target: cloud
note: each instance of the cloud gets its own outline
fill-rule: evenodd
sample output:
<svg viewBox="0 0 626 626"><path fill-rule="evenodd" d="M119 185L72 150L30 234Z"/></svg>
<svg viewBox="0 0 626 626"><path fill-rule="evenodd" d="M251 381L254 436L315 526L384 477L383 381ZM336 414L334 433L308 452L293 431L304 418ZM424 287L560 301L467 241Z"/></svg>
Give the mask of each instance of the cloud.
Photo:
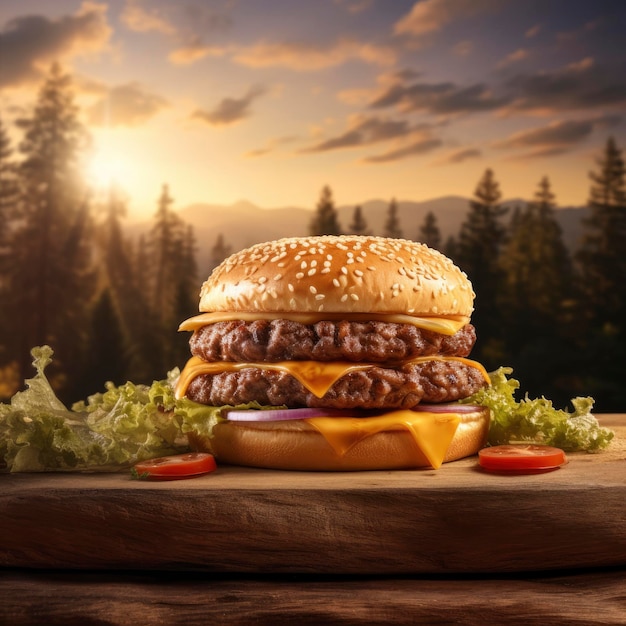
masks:
<svg viewBox="0 0 626 626"><path fill-rule="evenodd" d="M513 97L509 109L516 111L534 111L545 112L564 111L623 105L626 101L626 62L599 65L588 57L581 61L553 71L545 71L532 74L524 73L511 77L506 86Z"/></svg>
<svg viewBox="0 0 626 626"><path fill-rule="evenodd" d="M459 149L446 155L435 163L438 165L445 165L458 164L470 159L479 158L482 156L481 150L474 148L462 148L464 149Z"/></svg>
<svg viewBox="0 0 626 626"><path fill-rule="evenodd" d="M257 86L251 88L242 98L223 98L216 107L210 111L206 111L198 109L192 114L192 118L199 119L210 125L217 126L232 125L250 116L252 103L261 96L265 94L267 90L261 86Z"/></svg>
<svg viewBox="0 0 626 626"><path fill-rule="evenodd" d="M467 57L473 52L474 48L474 43L469 40L464 40L459 42L454 46L452 50L455 55L462 57Z"/></svg>
<svg viewBox="0 0 626 626"><path fill-rule="evenodd" d="M206 42L209 36L227 29L232 25L230 15L207 6L188 3L173 3L163 6L145 5L145 0L127 0L127 4L121 16L122 22L131 30L145 33L154 32L167 36L171 43L172 49L167 58L172 63L178 65L188 65L208 56L222 56L226 51L225 47Z"/></svg>
<svg viewBox="0 0 626 626"><path fill-rule="evenodd" d="M530 56L530 52L526 49L520 48L509 54L503 59L495 66L499 69L510 66L512 64L517 63L526 59Z"/></svg>
<svg viewBox="0 0 626 626"><path fill-rule="evenodd" d="M620 124L622 117L615 115L608 115L594 118L575 120L556 121L541 127L520 131L511 135L505 139L491 144L496 148L502 149L535 148L533 152L524 154L522 158L531 158L551 156L565 152L588 138L594 130L608 128Z"/></svg>
<svg viewBox="0 0 626 626"><path fill-rule="evenodd" d="M149 9L143 6L141 0L127 0L126 5L120 17L123 24L133 31L138 32L156 32L168 35L176 34L177 30L160 8L153 6Z"/></svg>
<svg viewBox="0 0 626 626"><path fill-rule="evenodd" d="M264 146L247 152L244 156L251 158L256 158L267 155L276 151L280 147L298 140L298 137L294 136L283 136L272 139Z"/></svg>
<svg viewBox="0 0 626 626"><path fill-rule="evenodd" d="M497 9L504 3L500 0L421 0L413 5L411 11L397 22L394 27L394 32L399 35L408 35L414 38L419 38L438 31L454 20L462 19L486 12L490 12Z"/></svg>
<svg viewBox="0 0 626 626"><path fill-rule="evenodd" d="M188 65L208 56L217 57L223 56L226 52L225 48L217 46L213 46L202 43L201 41L195 40L188 43L171 51L167 58L175 65Z"/></svg>
<svg viewBox="0 0 626 626"><path fill-rule="evenodd" d="M0 57L2 61L2 70L0 74L0 87L18 86L40 81L51 64L55 61L70 61L79 56L96 53L106 49L112 32L107 20L107 5L85 0L75 14L52 19L39 15L19 17L9 21L0 33Z"/></svg>
<svg viewBox="0 0 626 626"><path fill-rule="evenodd" d="M354 117L350 122L346 131L334 137L327 139L301 151L303 153L325 152L345 148L354 148L406 136L408 134L417 130L422 130L424 126L418 127L413 127L405 120L382 119L378 117L368 117L359 115Z"/></svg>
<svg viewBox="0 0 626 626"><path fill-rule="evenodd" d="M138 83L134 82L110 88L108 94L87 109L88 121L93 126L135 126L143 124L153 117L160 111L168 106L168 102L160 96L149 92Z"/></svg>
<svg viewBox="0 0 626 626"><path fill-rule="evenodd" d="M431 135L434 126L427 124L412 124L405 120L401 120L360 115L356 115L349 121L347 130L339 134L300 151L301 154L326 152L341 149L363 148L381 143L390 142L392 146L386 152L376 155L365 157L362 162L371 163L380 163L394 161L429 152L441 146L443 141Z"/></svg>
<svg viewBox="0 0 626 626"><path fill-rule="evenodd" d="M335 0L335 3L339 6L345 9L348 13L353 14L358 14L363 12L370 8L373 4L373 0Z"/></svg>
<svg viewBox="0 0 626 626"><path fill-rule="evenodd" d="M439 148L443 142L437 138L424 138L411 143L388 151L378 155L366 157L363 162L370 163L382 163L400 160L408 157L425 154Z"/></svg>
<svg viewBox="0 0 626 626"><path fill-rule="evenodd" d="M380 66L389 66L394 64L396 60L396 53L392 48L359 41L351 38L343 38L330 45L296 42L273 42L263 41L251 46L239 48L233 55L233 60L237 63L250 67L281 67L298 71L316 71L327 68L337 66L352 60L357 60L367 63Z"/></svg>
<svg viewBox="0 0 626 626"><path fill-rule="evenodd" d="M543 26L541 23L537 23L539 24L536 24L530 28L525 32L525 37L530 39L535 37L543 30Z"/></svg>
<svg viewBox="0 0 626 626"><path fill-rule="evenodd" d="M371 109L395 107L402 111L408 112L421 111L436 114L451 114L471 112L489 111L497 109L505 104L507 100L503 98L496 98L485 84L480 83L467 86L459 86L451 82L433 83L418 82L411 84L393 84L369 104Z"/></svg>

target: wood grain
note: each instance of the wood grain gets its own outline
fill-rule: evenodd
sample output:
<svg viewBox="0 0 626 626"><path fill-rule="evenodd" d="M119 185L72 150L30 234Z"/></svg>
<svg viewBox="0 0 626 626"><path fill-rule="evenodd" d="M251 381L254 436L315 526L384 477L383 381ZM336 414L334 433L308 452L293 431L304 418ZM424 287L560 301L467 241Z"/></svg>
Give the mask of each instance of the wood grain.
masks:
<svg viewBox="0 0 626 626"><path fill-rule="evenodd" d="M144 569L209 572L393 575L546 571L558 569L626 566L626 418L614 417L617 442L605 454L571 454L568 466L550 473L518 476L491 474L478 470L475 457L448 464L440 469L393 472L319 473L269 471L223 466L216 473L191 480L159 483L130 480L129 474L86 474L0 475L0 567L139 570Z"/></svg>
<svg viewBox="0 0 626 626"><path fill-rule="evenodd" d="M16 626L106 624L110 626L133 626L140 624L245 626L295 624L302 626L324 624L358 625L453 624L482 626L486 624L538 626L585 625L626 625L626 573L618 571L597 572L593 575L582 574L547 576L527 575L521 578L403 578L399 579L292 577L284 578L220 578L184 574L172 579L153 574L38 572L16 571L0 575L0 623Z"/></svg>

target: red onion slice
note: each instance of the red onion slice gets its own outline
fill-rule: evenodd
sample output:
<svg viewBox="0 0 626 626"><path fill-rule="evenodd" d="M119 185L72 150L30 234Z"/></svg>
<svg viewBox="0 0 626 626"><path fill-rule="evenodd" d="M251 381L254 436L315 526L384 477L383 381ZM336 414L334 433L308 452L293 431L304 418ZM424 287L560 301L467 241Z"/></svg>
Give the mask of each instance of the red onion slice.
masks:
<svg viewBox="0 0 626 626"><path fill-rule="evenodd" d="M470 413L482 410L483 406L469 404L451 403L433 404L421 403L411 409L420 412L445 413Z"/></svg>
<svg viewBox="0 0 626 626"><path fill-rule="evenodd" d="M333 417L350 416L350 412L330 409L308 408L297 408L295 409L277 409L259 410L255 409L243 410L229 410L225 412L225 416L228 420L237 421L272 421L289 420L306 419L318 417ZM355 416L353 412L352 416Z"/></svg>

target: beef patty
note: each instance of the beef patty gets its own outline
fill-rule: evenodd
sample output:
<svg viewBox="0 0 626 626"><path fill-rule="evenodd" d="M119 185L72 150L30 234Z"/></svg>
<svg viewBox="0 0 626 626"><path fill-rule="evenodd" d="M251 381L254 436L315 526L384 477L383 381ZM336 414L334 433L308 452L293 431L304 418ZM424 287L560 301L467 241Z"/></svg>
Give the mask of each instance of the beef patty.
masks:
<svg viewBox="0 0 626 626"><path fill-rule="evenodd" d="M186 393L188 398L200 403L216 406L241 404L257 400L262 405L285 405L289 407L317 407L342 409L361 408L365 409L382 408L412 408L421 402L434 403L454 401L468 396L487 384L480 371L459 361L445 361L433 360L393 368L376 366L368 369L350 372L335 383L322 398L318 398L309 391L297 380L286 372L249 368L209 375L200 375L191 382Z"/></svg>
<svg viewBox="0 0 626 626"><path fill-rule="evenodd" d="M322 321L309 325L283 319L250 321L237 321L220 322L202 327L194 332L190 340L191 353L205 361L270 362L289 360L343 361L382 363L388 363L421 356L468 356L476 340L475 328L468 323L455 334L450 336L419 328L410 324L380 322Z"/></svg>

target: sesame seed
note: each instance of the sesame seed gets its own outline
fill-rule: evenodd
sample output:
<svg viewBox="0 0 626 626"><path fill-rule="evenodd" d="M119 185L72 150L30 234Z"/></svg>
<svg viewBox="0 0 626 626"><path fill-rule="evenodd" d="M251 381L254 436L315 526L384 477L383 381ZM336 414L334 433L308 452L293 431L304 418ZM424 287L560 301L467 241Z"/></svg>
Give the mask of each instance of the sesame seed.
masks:
<svg viewBox="0 0 626 626"><path fill-rule="evenodd" d="M325 295L323 294L316 294L315 297L315 299L319 301L324 299L325 297Z"/></svg>
<svg viewBox="0 0 626 626"><path fill-rule="evenodd" d="M343 266L342 265L341 272L342 274L347 275L348 273L347 267Z"/></svg>
<svg viewBox="0 0 626 626"><path fill-rule="evenodd" d="M316 272L317 271L316 268L311 268L307 273L308 276L313 276Z"/></svg>
<svg viewBox="0 0 626 626"><path fill-rule="evenodd" d="M356 294L351 292L350 297L353 301L357 301L359 300L359 296Z"/></svg>
<svg viewBox="0 0 626 626"><path fill-rule="evenodd" d="M312 294L316 294L317 292L317 290L312 284L309 288L309 290Z"/></svg>
<svg viewBox="0 0 626 626"><path fill-rule="evenodd" d="M287 287L290 292L294 292L294 288L293 284L289 283L288 283Z"/></svg>
<svg viewBox="0 0 626 626"><path fill-rule="evenodd" d="M360 270L355 270L354 273L356 276L361 277L365 274Z"/></svg>
<svg viewBox="0 0 626 626"><path fill-rule="evenodd" d="M331 270L331 269L327 267L323 269L322 269L320 273L323 274L329 273Z"/></svg>
<svg viewBox="0 0 626 626"><path fill-rule="evenodd" d="M304 277L304 273L302 272L298 272L295 277L297 278L295 279L302 279Z"/></svg>
<svg viewBox="0 0 626 626"><path fill-rule="evenodd" d="M333 278L333 285L336 287L340 287L340 283L338 279L337 278Z"/></svg>
<svg viewBox="0 0 626 626"><path fill-rule="evenodd" d="M317 266L317 260L312 260L310 264L310 265L312 268Z"/></svg>
<svg viewBox="0 0 626 626"><path fill-rule="evenodd" d="M347 294L343 294L340 300L342 302L346 302L348 298L348 296Z"/></svg>
<svg viewBox="0 0 626 626"><path fill-rule="evenodd" d="M306 261L302 261L302 263L300 265L301 269L303 269L307 268L307 263Z"/></svg>

